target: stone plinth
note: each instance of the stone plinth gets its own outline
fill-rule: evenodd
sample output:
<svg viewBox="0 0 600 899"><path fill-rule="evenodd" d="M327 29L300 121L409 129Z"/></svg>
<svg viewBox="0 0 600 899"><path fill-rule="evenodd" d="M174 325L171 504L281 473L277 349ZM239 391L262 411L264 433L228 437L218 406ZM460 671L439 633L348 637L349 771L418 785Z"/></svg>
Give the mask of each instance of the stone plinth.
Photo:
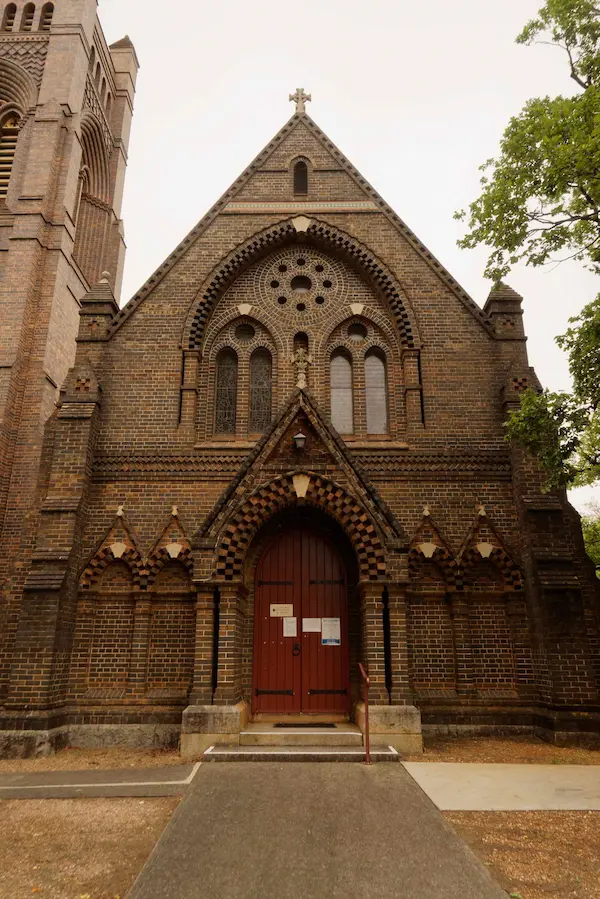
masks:
<svg viewBox="0 0 600 899"><path fill-rule="evenodd" d="M216 705L189 706L184 710L182 720L181 745L181 754L183 759L191 759L199 757L209 746L215 743L224 743L239 744L239 732L244 729L249 719L249 708L247 703L243 701L232 706Z"/></svg>
<svg viewBox="0 0 600 899"><path fill-rule="evenodd" d="M371 740L393 746L400 753L412 754L422 752L423 748L420 711L414 705L369 705L369 725ZM365 725L364 702L358 702L355 709L355 720L364 735Z"/></svg>

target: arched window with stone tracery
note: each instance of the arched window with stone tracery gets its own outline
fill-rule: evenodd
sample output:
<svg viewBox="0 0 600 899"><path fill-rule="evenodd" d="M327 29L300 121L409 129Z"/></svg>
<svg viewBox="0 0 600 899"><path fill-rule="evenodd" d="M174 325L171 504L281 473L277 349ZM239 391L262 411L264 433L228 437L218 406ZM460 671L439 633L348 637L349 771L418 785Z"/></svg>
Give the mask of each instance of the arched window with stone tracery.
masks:
<svg viewBox="0 0 600 899"><path fill-rule="evenodd" d="M378 349L372 349L365 356L365 389L366 411L367 434L387 434L389 430L386 367L384 357Z"/></svg>
<svg viewBox="0 0 600 899"><path fill-rule="evenodd" d="M238 380L238 358L235 352L227 347L218 353L216 364L215 403L215 434L236 434L236 420Z"/></svg>
<svg viewBox="0 0 600 899"><path fill-rule="evenodd" d="M330 372L331 420L333 425L340 434L352 434L354 429L353 420L353 387L352 364L349 354L344 350L336 350L331 357Z"/></svg>
<svg viewBox="0 0 600 899"><path fill-rule="evenodd" d="M250 433L263 433L271 422L272 406L272 360L271 353L262 347L254 351L250 359L250 392L249 429Z"/></svg>

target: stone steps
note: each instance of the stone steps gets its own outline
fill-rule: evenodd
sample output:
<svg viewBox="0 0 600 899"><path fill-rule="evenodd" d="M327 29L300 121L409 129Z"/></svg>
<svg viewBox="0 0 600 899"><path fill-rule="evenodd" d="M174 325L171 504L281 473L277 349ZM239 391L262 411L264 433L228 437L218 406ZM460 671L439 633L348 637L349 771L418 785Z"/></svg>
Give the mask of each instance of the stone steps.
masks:
<svg viewBox="0 0 600 899"><path fill-rule="evenodd" d="M360 729L355 725L347 723L337 723L331 722L328 727L303 726L279 727L272 723L256 722L250 724L241 732L239 741L241 746L278 746L282 747L323 745L327 747L348 746L356 748L362 747L363 739Z"/></svg>
<svg viewBox="0 0 600 899"><path fill-rule="evenodd" d="M206 762L364 762L365 758L364 748L355 747L318 745L308 746L234 746L226 744L216 744L205 751L202 760ZM391 747L383 745L371 746L371 758L373 762L398 762L400 757L396 750Z"/></svg>

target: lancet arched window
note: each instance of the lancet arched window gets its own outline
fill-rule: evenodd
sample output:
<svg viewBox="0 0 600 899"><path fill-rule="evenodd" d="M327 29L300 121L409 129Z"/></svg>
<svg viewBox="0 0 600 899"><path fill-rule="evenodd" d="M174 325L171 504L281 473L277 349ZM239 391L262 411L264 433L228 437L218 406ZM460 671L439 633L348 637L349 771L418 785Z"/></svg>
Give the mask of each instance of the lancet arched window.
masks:
<svg viewBox="0 0 600 899"><path fill-rule="evenodd" d="M32 3L27 3L24 8L21 23L21 31L26 32L32 31L33 23L35 12L35 5Z"/></svg>
<svg viewBox="0 0 600 899"><path fill-rule="evenodd" d="M217 357L215 395L215 434L235 434L236 430L237 389L238 373L238 359L236 353L232 350L227 348L220 351Z"/></svg>
<svg viewBox="0 0 600 899"><path fill-rule="evenodd" d="M255 350L250 359L250 398L249 421L249 432L254 433L262 432L269 426L271 419L272 397L272 358L269 351L263 348Z"/></svg>
<svg viewBox="0 0 600 899"><path fill-rule="evenodd" d="M16 115L12 114L0 123L0 198L6 197L13 166L15 155L19 131L19 122Z"/></svg>
<svg viewBox="0 0 600 899"><path fill-rule="evenodd" d="M12 32L14 27L17 9L15 3L10 3L5 8L2 24L2 31L7 32Z"/></svg>
<svg viewBox="0 0 600 899"><path fill-rule="evenodd" d="M294 195L308 195L308 167L305 161L300 160L294 164Z"/></svg>
<svg viewBox="0 0 600 899"><path fill-rule="evenodd" d="M54 10L54 3L46 3L42 9L39 28L40 31L49 31L51 26Z"/></svg>
<svg viewBox="0 0 600 899"><path fill-rule="evenodd" d="M352 434L354 429L353 422L353 398L352 365L349 355L343 350L338 350L332 355L330 367L331 415L332 424L340 434Z"/></svg>
<svg viewBox="0 0 600 899"><path fill-rule="evenodd" d="M367 434L387 434L389 429L388 420L388 407L386 375L386 370L384 358L378 350L372 350L365 356L365 378Z"/></svg>

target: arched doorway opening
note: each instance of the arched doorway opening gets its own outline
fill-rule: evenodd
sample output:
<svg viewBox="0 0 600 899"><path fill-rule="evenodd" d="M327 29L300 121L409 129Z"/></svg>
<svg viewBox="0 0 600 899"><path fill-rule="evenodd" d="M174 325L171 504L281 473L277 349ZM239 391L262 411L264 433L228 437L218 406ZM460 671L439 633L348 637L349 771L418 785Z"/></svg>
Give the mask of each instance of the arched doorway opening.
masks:
<svg viewBox="0 0 600 899"><path fill-rule="evenodd" d="M349 717L358 693L358 682L355 674L362 649L362 632L358 596L358 571L355 554L345 533L330 517L314 508L300 506L286 510L273 518L257 536L252 549L248 585L253 594L253 619L251 705L253 714L334 714Z"/></svg>

